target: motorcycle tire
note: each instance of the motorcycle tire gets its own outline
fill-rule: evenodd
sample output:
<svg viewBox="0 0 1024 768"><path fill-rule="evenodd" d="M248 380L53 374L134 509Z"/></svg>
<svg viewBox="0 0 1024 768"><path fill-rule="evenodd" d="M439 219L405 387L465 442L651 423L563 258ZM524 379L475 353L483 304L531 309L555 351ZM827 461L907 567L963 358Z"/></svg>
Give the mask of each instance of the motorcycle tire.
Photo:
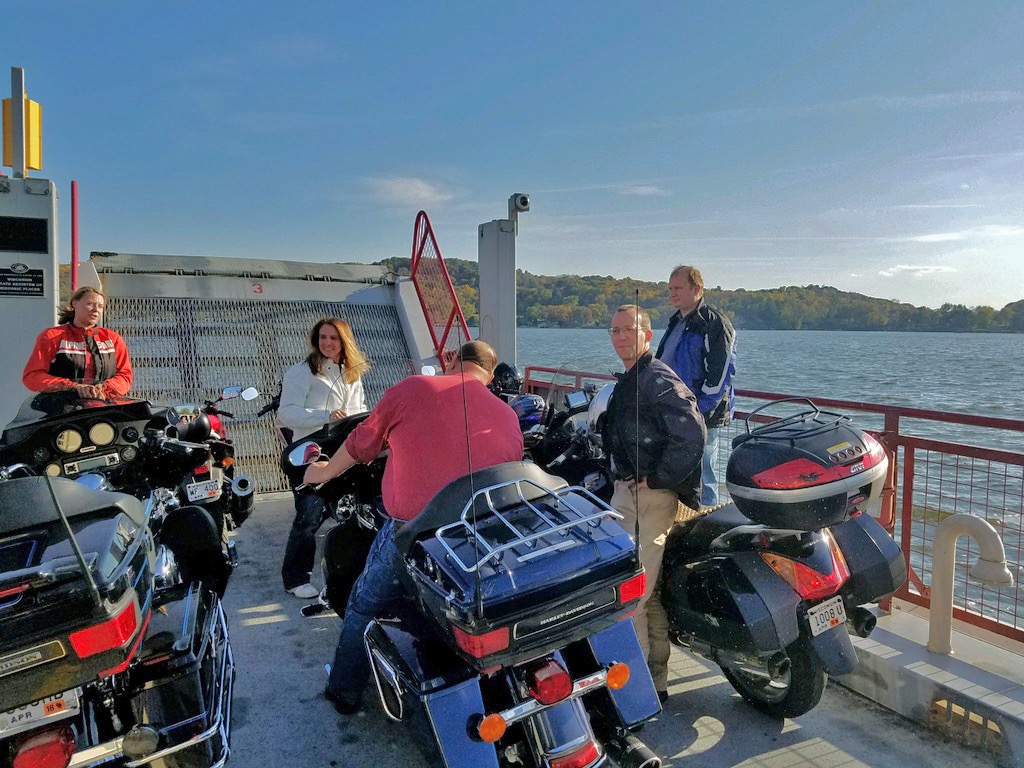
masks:
<svg viewBox="0 0 1024 768"><path fill-rule="evenodd" d="M723 674L734 688L745 700L761 712L776 718L796 717L807 713L819 703L828 679L824 666L806 638L800 638L785 649L791 662L789 671L770 681L747 672L722 667Z"/></svg>
<svg viewBox="0 0 1024 768"><path fill-rule="evenodd" d="M329 530L324 539L322 557L322 566L325 582L327 600L331 607L339 616L343 616L351 590L362 571L376 532L363 527L352 518Z"/></svg>

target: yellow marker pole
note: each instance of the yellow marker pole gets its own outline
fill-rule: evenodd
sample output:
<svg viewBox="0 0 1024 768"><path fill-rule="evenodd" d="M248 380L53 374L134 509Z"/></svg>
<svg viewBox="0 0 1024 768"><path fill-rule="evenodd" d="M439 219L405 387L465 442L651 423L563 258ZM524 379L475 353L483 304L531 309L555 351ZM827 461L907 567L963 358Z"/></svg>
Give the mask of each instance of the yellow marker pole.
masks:
<svg viewBox="0 0 1024 768"><path fill-rule="evenodd" d="M24 83L24 69L13 66L11 71L12 97L2 101L2 128L3 142L2 161L4 166L11 167L15 178L26 178L28 169L41 170L42 164L42 105L27 98Z"/></svg>

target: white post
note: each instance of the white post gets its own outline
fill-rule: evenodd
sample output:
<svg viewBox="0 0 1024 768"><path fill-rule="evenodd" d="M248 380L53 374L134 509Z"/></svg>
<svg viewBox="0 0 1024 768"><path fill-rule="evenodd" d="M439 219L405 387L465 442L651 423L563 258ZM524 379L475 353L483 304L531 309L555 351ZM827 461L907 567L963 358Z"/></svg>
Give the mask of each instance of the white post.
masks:
<svg viewBox="0 0 1024 768"><path fill-rule="evenodd" d="M13 141L12 154L12 176L17 179L25 178L27 172L25 138L25 81L23 68L17 67L11 67L11 78L12 136Z"/></svg>
<svg viewBox="0 0 1024 768"><path fill-rule="evenodd" d="M517 193L510 196L508 204L509 218L496 220L478 226L479 324L479 338L492 346L495 350L498 360L516 366L516 332L517 312L516 289L516 237L518 229L518 214L529 210L530 204L529 194Z"/></svg>

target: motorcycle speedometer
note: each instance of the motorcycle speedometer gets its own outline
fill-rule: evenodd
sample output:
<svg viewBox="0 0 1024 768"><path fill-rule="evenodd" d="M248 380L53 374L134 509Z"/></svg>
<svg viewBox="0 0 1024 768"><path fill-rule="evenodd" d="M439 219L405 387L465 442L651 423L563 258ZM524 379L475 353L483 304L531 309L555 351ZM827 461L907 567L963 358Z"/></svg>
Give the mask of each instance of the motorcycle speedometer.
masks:
<svg viewBox="0 0 1024 768"><path fill-rule="evenodd" d="M70 454L79 450L83 443L83 436L78 430L71 428L67 428L60 431L57 435L55 440L55 444L58 450L64 453Z"/></svg>
<svg viewBox="0 0 1024 768"><path fill-rule="evenodd" d="M105 446L113 442L117 435L117 433L113 425L107 422L98 422L89 428L88 436L91 442L98 446Z"/></svg>

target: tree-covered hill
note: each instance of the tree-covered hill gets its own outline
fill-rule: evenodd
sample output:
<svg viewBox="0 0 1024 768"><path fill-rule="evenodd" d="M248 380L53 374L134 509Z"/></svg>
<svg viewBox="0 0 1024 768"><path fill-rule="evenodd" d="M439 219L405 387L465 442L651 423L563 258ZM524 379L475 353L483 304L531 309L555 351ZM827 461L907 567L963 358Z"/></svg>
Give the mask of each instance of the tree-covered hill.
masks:
<svg viewBox="0 0 1024 768"><path fill-rule="evenodd" d="M706 288L707 302L727 313L737 328L791 330L886 330L895 331L1024 332L1024 299L1007 305L999 310L985 306L971 308L953 303L934 309L839 290L826 286L808 285L754 291ZM537 275L517 269L517 309L519 326L562 327L603 327L618 305L637 302L650 312L655 327L664 327L673 310L668 300L667 281L653 282L604 276ZM476 261L447 259L446 264L469 324L478 324L478 278ZM409 275L410 258L396 258L379 261L400 275Z"/></svg>

